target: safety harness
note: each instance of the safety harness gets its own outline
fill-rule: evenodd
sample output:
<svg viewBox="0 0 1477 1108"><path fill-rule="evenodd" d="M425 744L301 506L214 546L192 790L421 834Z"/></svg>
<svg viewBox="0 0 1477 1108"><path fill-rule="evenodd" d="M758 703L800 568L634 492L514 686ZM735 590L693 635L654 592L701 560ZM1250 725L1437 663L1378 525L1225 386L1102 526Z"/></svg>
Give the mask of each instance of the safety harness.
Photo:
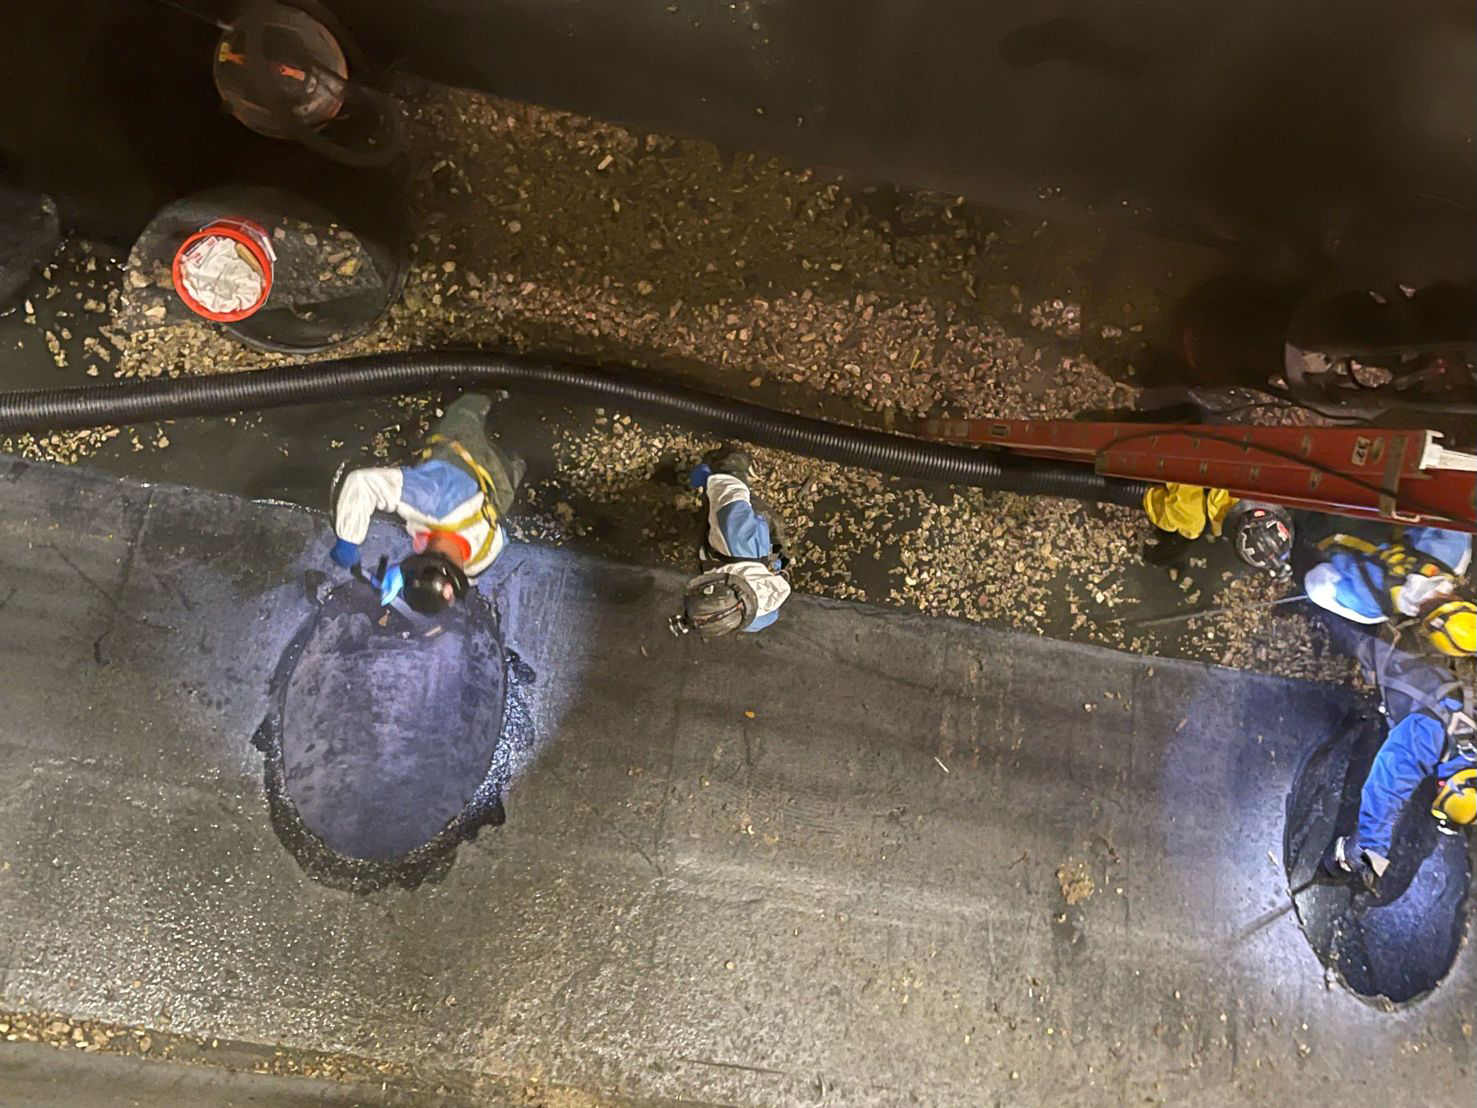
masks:
<svg viewBox="0 0 1477 1108"><path fill-rule="evenodd" d="M1339 547L1361 556L1354 559L1355 566L1363 582L1385 616L1394 621L1403 621L1411 619L1398 609L1397 600L1405 580L1412 576L1432 577L1441 576L1456 577L1454 569L1438 559L1412 550L1402 542L1383 545L1378 545L1353 535L1336 534L1319 543L1319 549L1326 551L1333 547ZM1371 562L1377 563L1384 569L1385 581L1377 584L1371 571Z"/></svg>
<svg viewBox="0 0 1477 1108"><path fill-rule="evenodd" d="M787 571L790 561L782 546L778 544L772 545L771 558L744 557L720 554L713 549L705 536L699 552L699 561L701 566L714 565L723 567L744 564L757 564L772 572L776 572L783 576Z"/></svg>
<svg viewBox="0 0 1477 1108"><path fill-rule="evenodd" d="M1380 695L1382 708L1388 716L1388 694L1393 691L1410 698L1419 713L1427 715L1443 727L1446 738L1445 759L1456 753L1477 762L1477 706L1475 706L1472 682L1462 680L1455 675L1432 690L1424 689L1389 672L1389 662L1402 652L1393 646L1386 652L1375 652L1375 681ZM1460 707L1452 707L1453 701Z"/></svg>
<svg viewBox="0 0 1477 1108"><path fill-rule="evenodd" d="M485 521L489 532L480 547L466 563L475 566L489 554L497 534L498 516L494 500L495 484L491 475L460 442L438 433L429 436L424 456L430 458L436 446L443 446L452 451L476 482L482 495L482 502L477 511L463 519L445 524L436 529L459 532L470 527L480 520Z"/></svg>
<svg viewBox="0 0 1477 1108"><path fill-rule="evenodd" d="M703 499L705 507L701 519L701 529L698 552L700 569L705 569L710 566L724 567L745 564L756 564L786 577L791 560L785 551L779 524L767 505L751 494L751 507L760 518L764 520L770 531L771 539L771 554L766 558L722 554L713 549L710 543L709 514L706 495Z"/></svg>

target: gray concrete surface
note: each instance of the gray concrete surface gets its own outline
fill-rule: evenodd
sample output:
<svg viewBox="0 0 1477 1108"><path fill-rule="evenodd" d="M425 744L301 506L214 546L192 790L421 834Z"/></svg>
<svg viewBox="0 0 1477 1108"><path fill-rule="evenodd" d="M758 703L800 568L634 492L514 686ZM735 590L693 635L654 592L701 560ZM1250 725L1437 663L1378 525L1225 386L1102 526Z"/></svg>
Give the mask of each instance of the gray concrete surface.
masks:
<svg viewBox="0 0 1477 1108"><path fill-rule="evenodd" d="M345 1108L408 1103L394 1093L321 1081L225 1071L214 1067L182 1065L130 1058L65 1051L44 1044L13 1043L0 1050L0 1104L8 1108L230 1108Z"/></svg>
<svg viewBox="0 0 1477 1108"><path fill-rule="evenodd" d="M680 578L532 548L511 549L488 584L505 608L509 643L533 669L534 745L516 766L504 825L467 844L442 882L355 898L309 881L272 833L251 735L266 710L267 676L309 606L303 578L327 553L326 520L303 510L4 461L0 470L0 1006L389 1062L418 1088L471 1096L534 1079L572 1091L547 1103L956 1105L1061 1103L1289 1104L1343 1097L1354 1086L1372 1103L1471 1105L1477 973L1466 951L1439 992L1406 1011L1376 1011L1328 984L1291 917L1238 940L1240 929L1280 904L1283 797L1298 753L1342 721L1350 702L1339 691L799 597L765 635L708 647L668 636L663 625ZM1060 882L1082 864L1093 892L1069 906Z"/></svg>

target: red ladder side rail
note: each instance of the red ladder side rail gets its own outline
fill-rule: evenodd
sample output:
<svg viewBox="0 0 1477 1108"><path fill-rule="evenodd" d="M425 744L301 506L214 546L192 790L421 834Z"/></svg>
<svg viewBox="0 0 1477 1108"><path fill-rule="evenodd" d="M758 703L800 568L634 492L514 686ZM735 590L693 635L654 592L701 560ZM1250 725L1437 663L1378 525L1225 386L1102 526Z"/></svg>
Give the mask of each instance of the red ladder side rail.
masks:
<svg viewBox="0 0 1477 1108"><path fill-rule="evenodd" d="M1323 428L1005 420L932 420L919 424L922 436L957 443L989 444L1025 455L1090 463L1102 474L1158 482L1177 482L1225 488L1237 495L1335 514L1477 531L1477 474L1467 469L1421 468L1432 436L1424 430L1376 428Z"/></svg>

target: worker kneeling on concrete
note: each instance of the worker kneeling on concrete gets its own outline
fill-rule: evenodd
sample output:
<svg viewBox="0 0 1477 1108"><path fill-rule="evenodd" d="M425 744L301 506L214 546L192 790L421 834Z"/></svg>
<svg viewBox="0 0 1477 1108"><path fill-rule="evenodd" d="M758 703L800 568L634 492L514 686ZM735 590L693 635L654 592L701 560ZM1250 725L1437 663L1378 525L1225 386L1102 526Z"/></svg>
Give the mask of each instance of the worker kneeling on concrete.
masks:
<svg viewBox="0 0 1477 1108"><path fill-rule="evenodd" d="M748 481L753 460L745 453L725 446L709 452L691 474L690 486L705 492L705 522L699 553L700 574L685 587L683 612L669 620L669 627L676 636L695 632L705 641L740 631L757 632L773 623L791 588L784 575L787 566L782 525L776 516L753 497Z"/></svg>
<svg viewBox="0 0 1477 1108"><path fill-rule="evenodd" d="M1474 718L1472 683L1457 679L1448 665L1436 657L1408 652L1376 636L1348 628L1340 637L1378 690L1389 730L1362 786L1356 831L1336 839L1321 862L1325 874L1338 880L1358 880L1374 895L1388 866L1395 829L1404 806L1422 783L1434 775L1440 784L1430 812L1444 831L1452 833L1477 819L1477 722Z"/></svg>
<svg viewBox="0 0 1477 1108"><path fill-rule="evenodd" d="M372 514L377 511L399 515L411 537L414 552L376 581L385 605L401 594L411 610L428 615L441 612L467 593L470 581L491 566L505 547L506 537L500 521L510 506L524 471L524 463L490 443L485 425L492 401L487 396L468 394L455 401L433 428L420 462L410 466L364 468L350 472L339 491L335 507L336 542L330 554L333 563L348 569L357 568Z"/></svg>
<svg viewBox="0 0 1477 1108"><path fill-rule="evenodd" d="M1471 536L1433 527L1410 528L1394 541L1377 544L1352 535L1334 534L1317 546L1321 560L1304 573L1304 589L1309 599L1330 613L1364 626L1392 625L1399 633L1416 625L1429 646L1448 657L1471 657L1477 649L1477 604L1458 595L1458 578L1466 572L1471 558Z"/></svg>

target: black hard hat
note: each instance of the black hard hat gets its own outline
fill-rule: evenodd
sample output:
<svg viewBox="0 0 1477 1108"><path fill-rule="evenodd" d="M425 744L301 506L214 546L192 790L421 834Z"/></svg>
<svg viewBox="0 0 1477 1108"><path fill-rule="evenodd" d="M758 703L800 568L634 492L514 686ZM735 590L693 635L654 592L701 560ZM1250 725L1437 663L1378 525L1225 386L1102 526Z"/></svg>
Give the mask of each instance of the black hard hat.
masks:
<svg viewBox="0 0 1477 1108"><path fill-rule="evenodd" d="M713 473L726 474L747 482L753 463L751 454L727 444L725 444L707 452L702 458Z"/></svg>
<svg viewBox="0 0 1477 1108"><path fill-rule="evenodd" d="M668 623L671 630L678 635L695 632L705 641L743 630L750 625L757 614L758 604L754 590L741 576L716 570L695 578L686 586L683 612Z"/></svg>
<svg viewBox="0 0 1477 1108"><path fill-rule="evenodd" d="M413 555L403 560L400 566L404 581L404 599L411 609L423 615L435 615L445 610L455 601L464 597L469 587L467 576L463 570L442 553L426 552Z"/></svg>
<svg viewBox="0 0 1477 1108"><path fill-rule="evenodd" d="M1278 505L1241 500L1231 509L1230 532L1238 556L1248 565L1275 573L1282 571L1290 556L1294 538L1294 524L1288 511Z"/></svg>

